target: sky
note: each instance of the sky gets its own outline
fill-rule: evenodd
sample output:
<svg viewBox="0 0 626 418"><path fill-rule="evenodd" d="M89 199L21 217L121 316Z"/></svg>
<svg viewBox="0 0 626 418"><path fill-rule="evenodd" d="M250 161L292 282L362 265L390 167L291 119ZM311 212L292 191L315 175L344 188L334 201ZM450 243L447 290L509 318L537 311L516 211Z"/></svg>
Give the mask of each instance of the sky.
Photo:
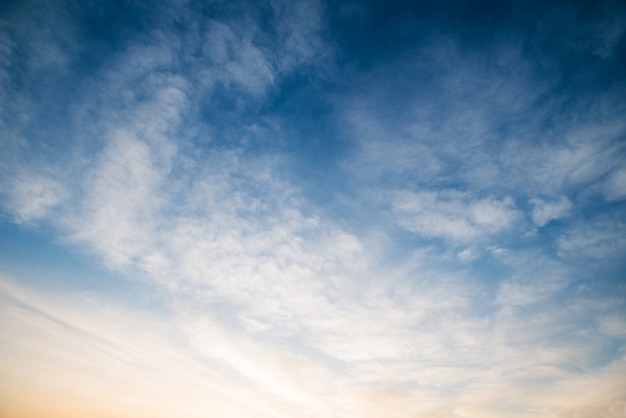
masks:
<svg viewBox="0 0 626 418"><path fill-rule="evenodd" d="M187 0L141 1L7 0L0 2L0 415L4 418L270 418L497 418L517 417L588 418L626 416L626 11L624 1L447 1Z"/></svg>

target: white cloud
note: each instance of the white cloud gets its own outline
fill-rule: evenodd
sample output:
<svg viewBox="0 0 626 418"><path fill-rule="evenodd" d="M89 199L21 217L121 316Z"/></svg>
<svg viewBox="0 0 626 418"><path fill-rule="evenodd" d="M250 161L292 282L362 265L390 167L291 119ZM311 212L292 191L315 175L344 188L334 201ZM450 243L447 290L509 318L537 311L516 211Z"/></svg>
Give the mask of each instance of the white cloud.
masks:
<svg viewBox="0 0 626 418"><path fill-rule="evenodd" d="M165 190L165 182L172 168L176 146L167 138L177 125L180 111L185 106L185 96L172 79L173 85L165 81L164 85L154 91L151 100L137 106L129 123L104 132L104 147L84 169L84 177L77 186L82 191L76 207L67 207L61 221L62 225L70 232L71 241L85 243L103 257L106 263L113 267L120 267L140 257L159 252L150 246L159 240L153 234L160 229L161 220L157 216L170 202L162 194Z"/></svg>
<svg viewBox="0 0 626 418"><path fill-rule="evenodd" d="M599 326L602 333L610 337L620 339L626 339L626 319L623 315L615 314L609 314L599 318Z"/></svg>
<svg viewBox="0 0 626 418"><path fill-rule="evenodd" d="M210 68L202 71L208 81L214 80L219 81L230 87L231 85L240 86L252 94L257 95L263 94L274 81L274 70L263 52L253 44L254 31L255 27L248 22L243 21L234 29L222 23L212 20L208 25L208 29L204 36L205 40L202 48L209 61Z"/></svg>
<svg viewBox="0 0 626 418"><path fill-rule="evenodd" d="M276 51L277 66L283 71L290 71L298 66L316 63L314 59L318 59L330 53L332 47L323 41L324 27L323 3L317 0L301 0L295 1L273 0L270 3L276 17L277 44Z"/></svg>
<svg viewBox="0 0 626 418"><path fill-rule="evenodd" d="M500 232L509 228L518 215L511 198L498 199L492 197L480 199L475 199L468 193L459 192L454 190L444 190L436 192L422 192L398 191L392 196L393 211L398 218L398 224L411 231L427 237L445 238L462 243L469 243Z"/></svg>
<svg viewBox="0 0 626 418"><path fill-rule="evenodd" d="M425 123L412 126L410 132L405 132L394 126L390 126L378 117L374 116L378 111L379 103L371 104L367 98L356 98L351 106L344 110L344 117L346 121L345 134L353 138L357 146L354 153L349 158L342 161L343 168L355 179L371 186L383 180L392 181L403 181L408 178L423 182L431 181L444 168L441 161L433 153L433 149L428 146L428 141L438 134ZM341 103L342 109L346 105Z"/></svg>
<svg viewBox="0 0 626 418"><path fill-rule="evenodd" d="M626 239L624 233L626 226L620 221L609 216L600 216L585 222L580 222L575 226L570 228L561 235L557 241L558 247L558 255L566 259L586 257L591 259L604 260L622 257L626 248Z"/></svg>
<svg viewBox="0 0 626 418"><path fill-rule="evenodd" d="M477 259L480 255L477 252L477 251L471 248L466 248L457 253L457 258L463 262L470 261Z"/></svg>
<svg viewBox="0 0 626 418"><path fill-rule="evenodd" d="M626 168L622 168L611 173L608 177L604 184L604 194L608 201L618 201L623 200L626 196Z"/></svg>
<svg viewBox="0 0 626 418"><path fill-rule="evenodd" d="M540 251L518 251L512 252L504 252L497 255L502 263L510 268L513 274L499 282L498 289L495 300L503 309L519 307L523 307L541 302L546 303L551 300L563 297L562 292L569 286L571 279L570 273L567 268Z"/></svg>
<svg viewBox="0 0 626 418"><path fill-rule="evenodd" d="M5 19L0 19L0 93L4 102L4 89L7 84L9 77L9 72L11 65L11 57L14 46L12 41L6 32L5 28L6 28L8 24Z"/></svg>
<svg viewBox="0 0 626 418"><path fill-rule="evenodd" d="M500 285L496 301L505 306L523 306L536 303L554 295L565 287L567 283L562 280L555 280L551 278L544 278L527 282L519 281L505 281Z"/></svg>
<svg viewBox="0 0 626 418"><path fill-rule="evenodd" d="M504 199L500 200L493 198L481 199L470 204L470 218L472 222L487 232L494 233L506 228L511 224L516 217L517 213L514 208L514 204L513 199L509 197L505 197Z"/></svg>
<svg viewBox="0 0 626 418"><path fill-rule="evenodd" d="M533 206L532 219L536 226L540 227L544 226L553 220L559 219L566 215L572 208L572 203L567 197L562 196L558 199L548 201L541 199L533 199L530 201Z"/></svg>
<svg viewBox="0 0 626 418"><path fill-rule="evenodd" d="M152 276L159 281L176 271L179 288L169 288L170 313L154 315L109 303L94 296L31 291L3 278L4 346L11 354L2 358L13 363L12 376L45 387L54 384L63 399L78 386L94 388L94 392L79 392L78 399L92 405L119 405L139 415L169 416L184 410L188 416L201 416L207 408L238 416L370 416L373 397L400 415L421 412L442 417L454 410L474 415L480 410L486 416L507 416L497 409L503 397L528 408L541 408L547 417L563 406L557 404L576 393L571 388L545 395L543 381L562 387L574 378L572 366L594 368L595 356L602 351L602 335L590 328L578 337L579 319L589 317L591 306L578 303L575 311L550 304L539 304L532 310L516 309L546 299L563 288L561 278L547 279L555 265L545 264L535 272L537 280L515 279L500 288L502 308L495 311L484 310L480 288L466 277L448 277L419 264L397 276L368 265L357 275L339 262L345 257L364 257L353 238L339 232L294 244L268 259L263 254L274 246L276 235L267 229L262 235L267 244L256 243L259 252L238 252L252 236L217 235L207 223L186 241L170 235L172 243L152 262L169 266ZM599 331L622 338L613 317L606 317ZM27 371L26 365L48 370L57 377L53 383ZM291 230L280 230L289 241L300 241ZM606 387L614 390L620 378L607 371L613 382ZM177 249L183 254L199 251L189 259L179 259ZM23 350L37 340L41 350ZM334 275L345 275L344 280L336 284ZM582 346L570 338L585 338ZM199 273L184 270L184 266L194 267ZM325 267L324 260L337 256Z"/></svg>
<svg viewBox="0 0 626 418"><path fill-rule="evenodd" d="M153 164L152 148L147 144L133 137L133 133L123 132L116 132L88 178L85 187L85 198L81 205L81 212L66 221L72 230L72 240L87 243L102 255L107 264L118 266L125 264L142 253L153 242L152 231L158 229L158 221L153 217L163 204L158 197L158 189L162 180L162 174Z"/></svg>
<svg viewBox="0 0 626 418"><path fill-rule="evenodd" d="M234 417L269 416L292 416L293 412L303 408L308 412L298 412L298 416L314 416L325 408L321 402L311 403L311 397L319 396L317 391L325 391L326 377L320 364L311 363L311 359L263 350L256 342L238 339L205 318L203 329L196 329L189 335L179 334L197 321L182 323L181 329L171 328L171 318L135 311L100 300L74 294L66 295L42 294L25 289L2 278L2 323L4 332L0 344L3 350L1 386L4 394L11 395L4 406L18 409L27 396L34 397L34 405L41 401L49 403L48 407L69 414L97 414L169 417L182 413L193 418L218 412Z"/></svg>
<svg viewBox="0 0 626 418"><path fill-rule="evenodd" d="M542 110L537 108L538 99L552 90L550 78L536 79L536 74L520 43L510 40L494 45L494 60L483 60L479 54L466 51L450 38L436 36L412 54L401 55L373 69L340 103L345 123L344 134L354 141L355 149L341 164L352 181L368 190L369 194L359 196L364 202L376 207L388 189L400 185L405 189L415 191L456 187L477 197L492 196L512 196L516 201L531 200L534 206L528 215L538 227L546 226L550 221L571 215L574 207L568 196L583 206L592 194L601 193L609 200L621 200L621 150L618 144L626 129L618 92L595 97L583 115L555 115L552 102ZM448 217L442 213L424 213L420 220L402 216L402 226L427 236L447 237L453 240L468 240L484 233L490 227L476 228L476 222L463 217ZM408 78L421 70L428 81L429 71L437 73L434 83L396 83L390 80ZM545 117L559 119L558 129L545 130ZM494 223L490 226L496 231L500 228ZM426 71L422 61L429 63Z"/></svg>
<svg viewBox="0 0 626 418"><path fill-rule="evenodd" d="M50 211L61 203L68 194L63 184L50 177L35 172L31 173L25 173L13 179L6 192L10 198L5 204L11 212L15 214L18 222L35 222L50 215Z"/></svg>

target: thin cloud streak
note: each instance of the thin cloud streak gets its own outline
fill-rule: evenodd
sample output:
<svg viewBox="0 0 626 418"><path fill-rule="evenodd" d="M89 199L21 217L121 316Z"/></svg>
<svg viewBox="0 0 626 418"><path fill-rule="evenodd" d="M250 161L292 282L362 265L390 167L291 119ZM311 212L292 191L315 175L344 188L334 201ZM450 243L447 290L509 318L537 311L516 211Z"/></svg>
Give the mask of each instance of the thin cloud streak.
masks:
<svg viewBox="0 0 626 418"><path fill-rule="evenodd" d="M589 362L589 354L546 342L537 346L538 336L523 336L526 326L509 313L497 315L496 334L491 334L489 322L453 319L433 324L430 330L395 335L387 329L378 339L370 326L366 333L372 340L365 346L376 349L387 337L397 353L397 344L409 336L413 352L437 367L421 365L420 361L407 363L405 353L396 364L392 359L364 362L362 358L354 358L350 379L324 360L313 355L293 355L270 343L263 343L222 327L204 315L183 315L172 321L163 316L132 311L88 295L62 295L35 293L3 278L3 327L7 332L2 342L4 355L3 369L25 383L48 389L54 387L91 387L93 391L73 392L81 400L94 401L94 409L112 402L138 414L159 413L163 416L178 411L184 401L186 412L194 416L218 410L230 411L237 416L248 416L251 412L273 416L295 414L299 416L350 416L356 404L364 407L363 416L374 416L376 409L369 403L373 396L383 404L402 400L408 413L417 410L443 417L453 409L496 416L496 412L484 408L498 408L499 399L517 399L522 393L534 400L530 404L526 401L522 410L529 412L538 408L557 413L564 404L573 409L574 392L602 377L608 392L602 394L609 408L625 394L611 384L623 379L624 357L590 374L585 379L569 367ZM563 314L553 312L546 316L540 313L532 314L538 330L550 325L554 331ZM248 410L242 408L238 400L246 393L258 402L247 403ZM38 366L49 370L51 380L35 371ZM489 338L489 357L484 354L484 337ZM346 335L351 344L365 341ZM547 387L560 389L544 393ZM444 396L446 388L456 390ZM595 340L586 334L587 343ZM360 318L352 326L364 323Z"/></svg>

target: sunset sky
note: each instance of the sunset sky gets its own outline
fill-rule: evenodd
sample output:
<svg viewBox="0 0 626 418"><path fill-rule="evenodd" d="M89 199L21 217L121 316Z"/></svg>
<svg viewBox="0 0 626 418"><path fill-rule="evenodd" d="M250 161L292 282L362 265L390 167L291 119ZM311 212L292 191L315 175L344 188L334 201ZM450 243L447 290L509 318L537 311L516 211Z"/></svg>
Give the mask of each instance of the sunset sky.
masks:
<svg viewBox="0 0 626 418"><path fill-rule="evenodd" d="M0 2L0 418L589 418L626 416L626 4L622 1L409 1L9 0Z"/></svg>

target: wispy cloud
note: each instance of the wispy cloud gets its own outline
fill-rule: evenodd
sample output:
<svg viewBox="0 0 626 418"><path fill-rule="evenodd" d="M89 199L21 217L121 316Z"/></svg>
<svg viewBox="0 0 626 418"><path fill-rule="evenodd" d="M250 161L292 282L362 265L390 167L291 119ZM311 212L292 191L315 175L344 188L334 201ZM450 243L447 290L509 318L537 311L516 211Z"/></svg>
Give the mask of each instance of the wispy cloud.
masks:
<svg viewBox="0 0 626 418"><path fill-rule="evenodd" d="M542 199L533 199L530 201L533 206L532 217L533 222L539 227L544 226L553 220L555 220L567 215L568 211L572 209L572 202L566 197L562 195L559 199L551 201L546 201Z"/></svg>
<svg viewBox="0 0 626 418"><path fill-rule="evenodd" d="M489 319L460 317L467 311L443 304L433 312L432 297L420 299L432 303L428 311L438 314L419 321L424 312L406 318L409 306L386 301L360 308L362 315L377 321L366 320L357 311L339 316L338 328L346 332L321 334L322 351L334 357L320 357L313 352L294 354L283 339L252 338L232 327L225 327L199 308L171 313L141 313L88 295L36 293L3 279L3 347L6 373L43 391L54 388L75 391L75 385L92 389L74 393L83 412L99 411L112 413L159 414L166 416L183 408L191 417L213 411L229 411L239 417L251 414L313 416L352 416L356 411L363 416L376 416L382 404L396 409L400 415L418 412L435 416L513 413L566 413L568 409L584 414L586 403L573 395L585 385L601 383L605 389L592 398L598 408L613 409L624 394L617 383L623 379L623 359L581 375L577 370L594 362L594 351L603 350L602 336L589 327L568 338L584 338L588 343L576 349L562 337L568 336L572 311L553 307L520 315L506 310ZM620 337L619 319L609 316L601 323L601 331L612 337ZM60 398L51 405L61 411L70 407ZM27 395L14 387L8 392L17 399ZM50 378L35 371L38 366L49 371ZM240 398L245 395L254 400L241 405ZM411 304L421 306L414 297ZM535 325L529 330L529 319Z"/></svg>
<svg viewBox="0 0 626 418"><path fill-rule="evenodd" d="M398 192L392 203L394 211L398 216L401 225L409 230L428 237L438 237L447 238L460 242L474 241L488 235L500 232L513 224L517 216L513 200L509 197L502 199L486 198L473 201L467 194L453 190L442 190L435 192L422 192L418 193Z"/></svg>

